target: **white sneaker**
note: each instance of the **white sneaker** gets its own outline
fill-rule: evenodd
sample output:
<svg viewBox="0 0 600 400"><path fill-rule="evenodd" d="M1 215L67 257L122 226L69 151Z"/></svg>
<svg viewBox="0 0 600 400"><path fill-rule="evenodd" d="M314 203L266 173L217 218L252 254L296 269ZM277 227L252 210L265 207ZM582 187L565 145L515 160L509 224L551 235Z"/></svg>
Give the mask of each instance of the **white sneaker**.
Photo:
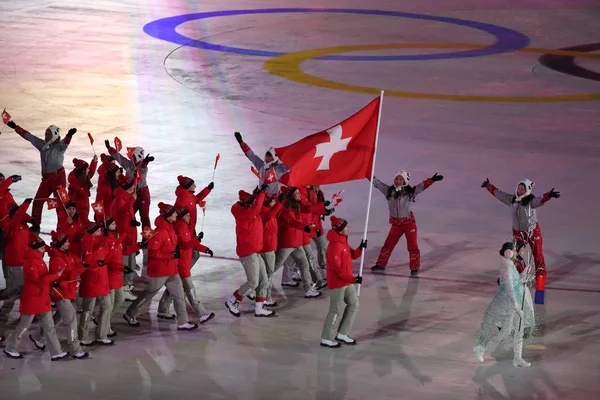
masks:
<svg viewBox="0 0 600 400"><path fill-rule="evenodd" d="M96 342L94 343L106 346L111 346L115 344L115 343L113 340L109 339L99 339L94 341Z"/></svg>
<svg viewBox="0 0 600 400"><path fill-rule="evenodd" d="M94 341L92 340L81 340L80 343L80 345L85 346L90 346L94 344Z"/></svg>
<svg viewBox="0 0 600 400"><path fill-rule="evenodd" d="M68 354L67 352L63 352L51 357L51 361L56 361L61 360L68 356Z"/></svg>
<svg viewBox="0 0 600 400"><path fill-rule="evenodd" d="M37 349L40 350L44 351L46 347L45 344L40 341L36 340L30 333L29 337L30 341L32 341Z"/></svg>
<svg viewBox="0 0 600 400"><path fill-rule="evenodd" d="M294 281L289 282L285 281L282 281L281 285L284 287L291 287L295 288L300 286L300 282Z"/></svg>
<svg viewBox="0 0 600 400"><path fill-rule="evenodd" d="M356 340L353 339L344 334L338 333L338 334L335 339L343 344L354 345L356 344Z"/></svg>
<svg viewBox="0 0 600 400"><path fill-rule="evenodd" d="M475 351L475 356L478 362L482 363L484 362L484 357L485 349L483 346L479 345L475 346L473 349L474 353Z"/></svg>
<svg viewBox="0 0 600 400"><path fill-rule="evenodd" d="M194 330L198 328L198 324L192 324L188 322L182 325L178 325L177 329L183 331L189 331Z"/></svg>
<svg viewBox="0 0 600 400"><path fill-rule="evenodd" d="M176 317L176 315L175 314L165 313L159 313L161 312L157 313L157 317L160 319L170 320L174 320Z"/></svg>
<svg viewBox="0 0 600 400"><path fill-rule="evenodd" d="M206 314L201 316L199 320L200 324L203 324L209 321L215 317L215 314L212 312Z"/></svg>
<svg viewBox="0 0 600 400"><path fill-rule="evenodd" d="M325 280L320 280L322 281L317 282L316 287L315 285L317 291L318 290L325 288L326 286L327 288L327 284Z"/></svg>
<svg viewBox="0 0 600 400"><path fill-rule="evenodd" d="M127 301L132 302L136 300L137 296L136 296L132 293L133 287L134 286L126 286L124 289L124 300Z"/></svg>
<svg viewBox="0 0 600 400"><path fill-rule="evenodd" d="M140 325L140 324L135 317L128 316L126 312L124 315L123 313L123 318L129 325L130 326L135 327L139 327Z"/></svg>
<svg viewBox="0 0 600 400"><path fill-rule="evenodd" d="M238 308L240 303L235 297L236 296L231 296L225 303L225 305L231 314L235 316L235 317L239 317L240 316L240 312Z"/></svg>
<svg viewBox="0 0 600 400"><path fill-rule="evenodd" d="M10 358L17 359L22 359L23 357L21 354L15 351L10 351L6 349L3 350L3 351L5 355L9 356Z"/></svg>
<svg viewBox="0 0 600 400"><path fill-rule="evenodd" d="M300 272L296 270L297 271L293 271L292 276L292 280L297 282L301 282L302 280L302 278Z"/></svg>
<svg viewBox="0 0 600 400"><path fill-rule="evenodd" d="M84 359L89 357L89 353L81 351L74 354L72 354L72 357L76 359Z"/></svg>
<svg viewBox="0 0 600 400"><path fill-rule="evenodd" d="M338 348L342 346L341 343L338 342L334 340L321 339L321 341L320 346L323 347L334 348Z"/></svg>
<svg viewBox="0 0 600 400"><path fill-rule="evenodd" d="M304 297L307 298L316 298L322 296L322 294L323 293L319 292L313 288L312 288L306 292Z"/></svg>
<svg viewBox="0 0 600 400"><path fill-rule="evenodd" d="M531 366L531 363L525 361L521 358L517 359L514 359L513 362L514 367L522 367L527 368Z"/></svg>
<svg viewBox="0 0 600 400"><path fill-rule="evenodd" d="M277 314L274 311L270 310L264 308L264 302L256 302L255 305L255 317L273 317Z"/></svg>

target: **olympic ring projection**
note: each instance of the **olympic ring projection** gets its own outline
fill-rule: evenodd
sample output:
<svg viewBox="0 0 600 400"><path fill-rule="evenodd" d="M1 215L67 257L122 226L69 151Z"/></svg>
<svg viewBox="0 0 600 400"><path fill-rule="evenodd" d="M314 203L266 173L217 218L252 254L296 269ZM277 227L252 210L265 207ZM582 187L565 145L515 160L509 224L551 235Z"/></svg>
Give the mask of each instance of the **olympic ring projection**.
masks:
<svg viewBox="0 0 600 400"><path fill-rule="evenodd" d="M584 68L576 64L574 60L576 56L549 54L544 54L539 58L539 62L546 67L555 71L567 74L572 76L586 79L600 82L600 73ZM560 50L579 52L590 52L600 50L600 43L594 43L563 48Z"/></svg>
<svg viewBox="0 0 600 400"><path fill-rule="evenodd" d="M344 46L314 49L301 51L287 54L270 59L265 62L265 70L285 79L314 86L357 93L380 94L381 88L374 88L337 82L311 75L301 70L300 66L303 62L327 55L359 51L394 49L422 49L426 48L445 49L481 49L483 45L467 44L444 44L432 43L426 44L417 43L413 44L394 44L372 45ZM555 102L600 100L600 93L593 93L569 95L543 96L484 96L407 92L395 90L386 90L386 95L397 97L442 100L493 102ZM516 51L527 53L544 54L571 57L581 57L600 61L600 54L538 48L524 48Z"/></svg>
<svg viewBox="0 0 600 400"><path fill-rule="evenodd" d="M530 40L526 35L504 27L480 22L446 17L392 11L353 9L324 9L302 8L272 8L266 9L231 10L196 13L169 17L153 21L145 25L143 29L145 33L152 37L180 45L216 51L255 56L276 57L284 55L284 53L261 50L239 48L215 44L187 37L177 32L175 28L186 22L217 17L260 14L301 13L338 13L388 16L440 22L476 29L493 35L496 39L495 43L489 46L479 46L456 52L414 55L378 56L357 56L323 55L315 58L321 60L368 61L400 61L423 60L436 60L474 57L506 53L521 49L529 45Z"/></svg>

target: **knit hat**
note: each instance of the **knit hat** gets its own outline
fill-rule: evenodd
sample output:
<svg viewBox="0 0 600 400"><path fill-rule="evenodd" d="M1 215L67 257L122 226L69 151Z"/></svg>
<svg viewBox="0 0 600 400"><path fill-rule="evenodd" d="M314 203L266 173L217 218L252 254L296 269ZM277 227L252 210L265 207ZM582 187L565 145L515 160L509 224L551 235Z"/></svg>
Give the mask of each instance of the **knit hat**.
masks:
<svg viewBox="0 0 600 400"><path fill-rule="evenodd" d="M502 246L499 252L501 256L506 258L511 260L514 254L514 243L512 242L505 242Z"/></svg>
<svg viewBox="0 0 600 400"><path fill-rule="evenodd" d="M13 204L9 206L7 210L10 217L13 217L16 212L18 211L19 207L18 205L14 204Z"/></svg>
<svg viewBox="0 0 600 400"><path fill-rule="evenodd" d="M29 247L30 247L34 249L38 249L46 246L46 244L43 239L39 238L40 237L35 237L31 242L30 240Z"/></svg>
<svg viewBox="0 0 600 400"><path fill-rule="evenodd" d="M183 207L181 208L179 208L176 210L178 218L182 219L185 215L189 214L189 210L187 208Z"/></svg>
<svg viewBox="0 0 600 400"><path fill-rule="evenodd" d="M410 178L410 173L406 171L402 170L398 171L394 174L394 181L399 176L403 177L406 186L407 185L408 185Z"/></svg>
<svg viewBox="0 0 600 400"><path fill-rule="evenodd" d="M175 209L176 208L171 205L164 203L160 202L158 205L160 212L160 213L164 218L168 218L173 215L174 212L175 214Z"/></svg>
<svg viewBox="0 0 600 400"><path fill-rule="evenodd" d="M191 178L180 175L177 178L180 186L186 189L188 189L194 184L194 180Z"/></svg>
<svg viewBox="0 0 600 400"><path fill-rule="evenodd" d="M51 245L52 247L59 248L63 246L67 240L68 239L66 235L62 233L59 233L55 231L51 231Z"/></svg>
<svg viewBox="0 0 600 400"><path fill-rule="evenodd" d="M86 231L90 234L92 234L101 228L101 224L97 222L92 222L86 227Z"/></svg>
<svg viewBox="0 0 600 400"><path fill-rule="evenodd" d="M125 175L120 175L118 179L118 182L121 187L126 190L132 187L134 183L134 181Z"/></svg>
<svg viewBox="0 0 600 400"><path fill-rule="evenodd" d="M292 197L295 192L299 190L298 189L297 187L289 187L287 191L286 196L288 199Z"/></svg>
<svg viewBox="0 0 600 400"><path fill-rule="evenodd" d="M114 218L112 217L107 217L104 222L105 226L107 227L111 225L111 224L115 222Z"/></svg>
<svg viewBox="0 0 600 400"><path fill-rule="evenodd" d="M240 190L238 194L239 196L239 200L243 202L243 201L247 201L248 199L252 197L252 195L246 191Z"/></svg>
<svg viewBox="0 0 600 400"><path fill-rule="evenodd" d="M330 220L332 225L332 229L339 233L341 233L347 225L348 223L346 220L339 218L335 216L331 216Z"/></svg>
<svg viewBox="0 0 600 400"><path fill-rule="evenodd" d="M105 175L113 174L117 171L119 170L119 166L113 163L111 163L106 167L105 171Z"/></svg>
<svg viewBox="0 0 600 400"><path fill-rule="evenodd" d="M522 179L518 184L515 190L515 196L517 196L516 199L517 202L531 194L534 184L531 180L527 179ZM517 193L518 188L522 183L525 187L525 192L522 196L518 196Z"/></svg>
<svg viewBox="0 0 600 400"><path fill-rule="evenodd" d="M74 158L73 161L74 166L76 170L80 169L84 169L88 167L90 165L85 161L80 159Z"/></svg>
<svg viewBox="0 0 600 400"><path fill-rule="evenodd" d="M70 200L65 204L65 208L76 208L76 203L72 200Z"/></svg>
<svg viewBox="0 0 600 400"><path fill-rule="evenodd" d="M102 153L100 157L102 163L103 162L112 162L113 160L112 156L104 153Z"/></svg>

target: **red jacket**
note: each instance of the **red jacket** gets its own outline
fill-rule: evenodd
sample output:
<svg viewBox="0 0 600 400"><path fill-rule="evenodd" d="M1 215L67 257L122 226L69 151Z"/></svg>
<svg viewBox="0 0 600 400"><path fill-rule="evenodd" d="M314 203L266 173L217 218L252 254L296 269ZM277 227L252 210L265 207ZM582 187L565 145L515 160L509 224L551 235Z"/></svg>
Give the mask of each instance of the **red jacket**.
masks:
<svg viewBox="0 0 600 400"><path fill-rule="evenodd" d="M277 217L278 223L278 248L297 248L303 246L304 228L307 224L302 221L300 211L295 211L291 209L288 202L285 202Z"/></svg>
<svg viewBox="0 0 600 400"><path fill-rule="evenodd" d="M237 202L232 206L231 210L236 222L236 252L239 257L245 257L260 252L263 247L263 225L261 217L259 215L265 196L264 191L260 191L255 197L253 204L247 208L243 207Z"/></svg>
<svg viewBox="0 0 600 400"><path fill-rule="evenodd" d="M182 279L189 278L191 275L192 259L192 253L194 249L202 253L206 253L207 247L201 244L197 238L193 233L191 224L186 223L182 220L177 220L174 224L174 228L178 239L178 243L181 247L180 253L180 257L178 261L178 268L179 274Z"/></svg>
<svg viewBox="0 0 600 400"><path fill-rule="evenodd" d="M0 229L3 229L7 230L8 224L10 217L8 217L8 208L12 205L17 205L10 191L9 187L12 183L12 181L9 177L4 180L0 186Z"/></svg>
<svg viewBox="0 0 600 400"><path fill-rule="evenodd" d="M207 187L205 188L197 194L195 194L186 189L182 187L178 186L175 191L176 197L176 201L174 205L177 208L186 208L190 215L190 225L192 228L192 232L196 237L197 209L197 205L207 197L210 191Z"/></svg>
<svg viewBox="0 0 600 400"><path fill-rule="evenodd" d="M111 205L109 216L113 217L117 225L117 229L120 235L127 235L123 242L126 247L133 246L137 243L137 238L138 234L137 227L131 225L131 221L135 219L135 215L133 207L136 199L132 194L128 193L121 187L117 187L114 192L115 197Z"/></svg>
<svg viewBox="0 0 600 400"><path fill-rule="evenodd" d="M114 192L112 188L108 182L103 183L98 185L96 194L96 198L95 203L102 202L105 213L110 211L114 197Z"/></svg>
<svg viewBox="0 0 600 400"><path fill-rule="evenodd" d="M276 202L273 206L269 207L263 205L261 209L260 214L263 224L263 246L260 252L265 253L275 251L277 250L278 229L277 216L282 207L281 202Z"/></svg>
<svg viewBox="0 0 600 400"><path fill-rule="evenodd" d="M23 266L24 284L21 294L19 312L24 315L36 315L52 311L50 300L50 293L53 281L57 281L58 277L56 273L49 271L48 267L43 258L43 254L29 247L24 252L25 262Z"/></svg>
<svg viewBox="0 0 600 400"><path fill-rule="evenodd" d="M106 261L108 253L108 249L105 245L105 236L93 236L87 233L83 237L82 243L83 253L83 262L89 265L85 272L81 275L81 283L79 292L80 298L92 298L109 295L110 291L108 279L107 265L99 266L97 261L102 260Z"/></svg>
<svg viewBox="0 0 600 400"><path fill-rule="evenodd" d="M68 188L69 198L76 203L77 212L82 221L89 222L90 201L89 201L91 193L90 192L92 185L82 181L75 176L74 171L71 171L68 176ZM89 170L87 176L90 180L94 176L98 162L93 160L89 166Z"/></svg>
<svg viewBox="0 0 600 400"><path fill-rule="evenodd" d="M331 289L341 288L355 283L356 279L353 275L352 264L352 260L360 257L362 253L362 249L358 248L354 250L349 246L347 236L342 235L332 229L327 233L328 245L326 253L327 277L327 286Z"/></svg>
<svg viewBox="0 0 600 400"><path fill-rule="evenodd" d="M109 232L105 239L105 246L108 251L105 261L107 265L108 280L110 289L118 289L124 286L123 274L125 266L122 261L123 256L127 256L135 253L140 249L138 244L136 242L134 246L124 247L123 242L127 236L120 236L118 239L115 233Z"/></svg>
<svg viewBox="0 0 600 400"><path fill-rule="evenodd" d="M148 246L148 256L147 273L149 277L166 277L173 276L178 274L178 259L174 259L174 254L178 241L173 224L169 223L161 215L155 219L156 233L149 241Z"/></svg>
<svg viewBox="0 0 600 400"><path fill-rule="evenodd" d="M29 203L23 203L19 208L12 218L7 218L8 221L6 235L6 243L3 264L6 266L23 266L25 261L25 255L30 239L31 233L26 222L32 218L26 213L29 206Z"/></svg>
<svg viewBox="0 0 600 400"><path fill-rule="evenodd" d="M70 243L69 249L69 253L77 257L81 258L82 254L81 243L82 238L85 232L83 224L79 218L76 220L72 220L70 224L68 221L68 217L63 207L58 207L58 217L57 232L66 235Z"/></svg>
<svg viewBox="0 0 600 400"><path fill-rule="evenodd" d="M78 278L85 270L80 259L72 255L67 252L52 248L50 252L50 258L49 267L50 271L56 273L63 269L62 275L57 280L61 286L51 289L51 295L52 301L56 302L64 299L67 300L75 300L77 291L80 285Z"/></svg>
<svg viewBox="0 0 600 400"><path fill-rule="evenodd" d="M306 225L313 225L313 215L312 211L310 207L313 203L314 193L310 200L308 197L308 189L303 186L298 188L301 197L300 201L301 205L301 218L302 222ZM317 236L313 229L310 233L305 232L303 233L302 246L310 245L311 241L311 237Z"/></svg>

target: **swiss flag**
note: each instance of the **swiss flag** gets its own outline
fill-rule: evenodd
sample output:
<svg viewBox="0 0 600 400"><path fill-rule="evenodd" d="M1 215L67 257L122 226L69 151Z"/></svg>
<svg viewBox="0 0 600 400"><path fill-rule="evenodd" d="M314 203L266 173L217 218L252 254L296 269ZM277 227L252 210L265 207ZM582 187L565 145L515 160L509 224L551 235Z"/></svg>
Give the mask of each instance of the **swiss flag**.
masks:
<svg viewBox="0 0 600 400"><path fill-rule="evenodd" d="M128 147L127 150L127 157L131 160L133 160L133 154L135 150L135 148L133 147Z"/></svg>
<svg viewBox="0 0 600 400"><path fill-rule="evenodd" d="M121 140L117 137L114 138L114 142L115 150L118 152L120 152L122 148L122 144Z"/></svg>
<svg viewBox="0 0 600 400"><path fill-rule="evenodd" d="M302 186L330 184L366 178L370 178L374 154L380 98L378 97L361 110L347 119L331 128L306 137L289 146L275 149L277 155L283 164L290 168L290 172L281 177L280 182L288 186Z"/></svg>
<svg viewBox="0 0 600 400"><path fill-rule="evenodd" d="M148 240L154 236L155 232L155 231L152 230L151 227L147 226L148 227L144 227L141 233L142 237L147 240Z"/></svg>
<svg viewBox="0 0 600 400"><path fill-rule="evenodd" d="M2 113L2 121L5 126L10 120L11 119L11 115L4 109Z"/></svg>
<svg viewBox="0 0 600 400"><path fill-rule="evenodd" d="M58 188L60 189L56 189L56 191L60 198L63 204L69 201L70 199L70 198L66 189L64 188Z"/></svg>
<svg viewBox="0 0 600 400"><path fill-rule="evenodd" d="M55 209L58 207L59 203L57 199L53 198L48 198L47 201L47 205L49 210Z"/></svg>
<svg viewBox="0 0 600 400"><path fill-rule="evenodd" d="M277 178L274 169L270 169L265 175L264 180L265 183L269 184L277 181Z"/></svg>
<svg viewBox="0 0 600 400"><path fill-rule="evenodd" d="M103 201L98 201L100 202L92 203L92 205L91 205L96 214L100 217L103 217L105 214L105 210L103 205Z"/></svg>
<svg viewBox="0 0 600 400"><path fill-rule="evenodd" d="M251 166L251 170L254 175L259 179L260 179L260 175L258 171L256 170L254 166Z"/></svg>

